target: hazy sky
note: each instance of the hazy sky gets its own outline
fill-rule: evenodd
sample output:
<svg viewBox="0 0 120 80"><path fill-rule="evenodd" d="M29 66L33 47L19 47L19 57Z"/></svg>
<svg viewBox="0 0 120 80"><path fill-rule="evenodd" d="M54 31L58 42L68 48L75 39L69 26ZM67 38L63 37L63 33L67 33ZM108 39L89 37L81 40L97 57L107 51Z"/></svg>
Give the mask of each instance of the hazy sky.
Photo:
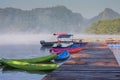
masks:
<svg viewBox="0 0 120 80"><path fill-rule="evenodd" d="M59 5L63 5L66 6L66 7L74 12L81 13L84 17L89 18L90 18L94 16L99 15L97 14L101 12L106 8L110 8L119 13L120 13L120 0L0 0L0 8L11 7L18 8L26 10L27 10L31 9L30 10L34 8L42 8L55 6Z"/></svg>

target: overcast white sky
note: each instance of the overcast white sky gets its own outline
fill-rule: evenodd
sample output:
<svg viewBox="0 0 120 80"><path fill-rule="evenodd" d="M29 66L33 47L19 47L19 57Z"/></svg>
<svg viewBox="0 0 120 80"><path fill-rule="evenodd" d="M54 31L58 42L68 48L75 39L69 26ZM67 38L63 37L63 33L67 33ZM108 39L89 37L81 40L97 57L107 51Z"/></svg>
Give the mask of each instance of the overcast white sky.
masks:
<svg viewBox="0 0 120 80"><path fill-rule="evenodd" d="M66 6L66 7L74 12L81 13L84 17L88 18L92 18L94 16L99 15L97 14L101 12L106 8L110 8L119 13L120 13L120 0L0 0L0 8L4 8L9 7L18 8L26 10L30 10L34 8L43 8L55 6L59 5L63 5Z"/></svg>

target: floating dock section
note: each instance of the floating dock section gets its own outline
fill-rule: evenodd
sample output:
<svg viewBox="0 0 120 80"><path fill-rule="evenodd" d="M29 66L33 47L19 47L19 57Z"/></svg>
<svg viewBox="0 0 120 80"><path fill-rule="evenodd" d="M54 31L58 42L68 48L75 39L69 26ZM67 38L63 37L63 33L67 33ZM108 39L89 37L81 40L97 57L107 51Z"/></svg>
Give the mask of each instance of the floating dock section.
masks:
<svg viewBox="0 0 120 80"><path fill-rule="evenodd" d="M88 43L84 49L78 53L74 54L72 54L70 59L68 60L62 65L57 69L50 73L45 76L42 80L120 80L120 67L117 62L115 56L114 56L112 51L107 47L108 46L102 43Z"/></svg>

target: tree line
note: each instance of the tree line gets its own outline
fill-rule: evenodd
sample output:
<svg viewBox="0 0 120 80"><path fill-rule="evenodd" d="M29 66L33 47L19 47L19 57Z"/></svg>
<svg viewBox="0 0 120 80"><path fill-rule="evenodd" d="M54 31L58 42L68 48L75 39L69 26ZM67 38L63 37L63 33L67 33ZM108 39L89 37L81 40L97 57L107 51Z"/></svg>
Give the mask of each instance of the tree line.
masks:
<svg viewBox="0 0 120 80"><path fill-rule="evenodd" d="M87 33L96 34L120 34L120 18L116 19L112 19L106 20L101 20L97 22L96 22L89 26L86 30Z"/></svg>

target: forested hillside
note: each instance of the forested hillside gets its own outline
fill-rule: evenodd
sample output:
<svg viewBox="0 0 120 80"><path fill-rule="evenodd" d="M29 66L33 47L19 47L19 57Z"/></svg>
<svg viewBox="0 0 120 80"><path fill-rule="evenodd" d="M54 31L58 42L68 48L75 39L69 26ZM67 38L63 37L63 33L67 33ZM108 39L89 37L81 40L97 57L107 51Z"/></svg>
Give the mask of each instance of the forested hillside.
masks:
<svg viewBox="0 0 120 80"><path fill-rule="evenodd" d="M87 34L88 33L97 34L120 34L120 18L116 19L104 20L99 21L94 23L86 29Z"/></svg>

